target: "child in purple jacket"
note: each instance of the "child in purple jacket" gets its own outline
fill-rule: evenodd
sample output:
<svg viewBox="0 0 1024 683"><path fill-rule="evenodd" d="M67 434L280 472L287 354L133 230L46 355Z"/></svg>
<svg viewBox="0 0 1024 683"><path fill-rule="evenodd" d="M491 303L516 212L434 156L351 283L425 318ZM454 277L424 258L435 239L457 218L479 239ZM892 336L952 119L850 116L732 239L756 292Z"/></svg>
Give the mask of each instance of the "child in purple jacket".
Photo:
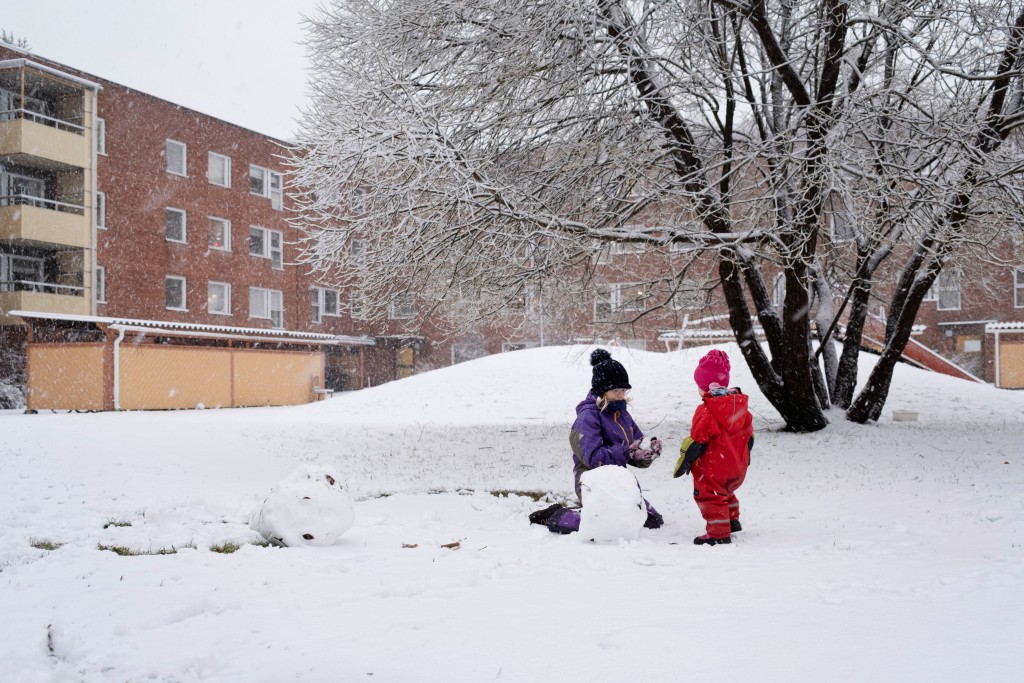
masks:
<svg viewBox="0 0 1024 683"><path fill-rule="evenodd" d="M641 448L643 433L629 414L626 393L631 387L626 369L603 349L597 349L591 353L590 362L593 368L591 388L586 398L576 406L577 417L570 432L570 440L573 456L576 495L581 498L580 478L584 472L597 467L611 465L624 467L628 464L646 469L661 453L661 442L652 437L649 449ZM579 530L580 511L556 504L530 515L530 522L545 525L554 533L569 533ZM645 500L648 514L645 527L654 529L662 525L663 517Z"/></svg>

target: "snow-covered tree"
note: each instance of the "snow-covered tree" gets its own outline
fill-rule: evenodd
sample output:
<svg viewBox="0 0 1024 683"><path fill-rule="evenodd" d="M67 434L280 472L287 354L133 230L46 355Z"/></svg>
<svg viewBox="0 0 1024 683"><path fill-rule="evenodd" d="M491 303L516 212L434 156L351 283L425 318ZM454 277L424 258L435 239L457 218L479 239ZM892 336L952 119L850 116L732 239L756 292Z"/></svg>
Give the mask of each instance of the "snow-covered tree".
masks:
<svg viewBox="0 0 1024 683"><path fill-rule="evenodd" d="M579 290L595 253L609 240L683 246L696 255L714 252L732 328L759 387L794 431L824 427L824 408L836 401L855 422L877 419L919 306L945 264L971 245L988 245L1009 221L1019 221L1022 157L1013 134L1023 121L1024 2L998 0L333 0L309 24L313 103L305 114L291 182L303 190L295 223L309 232L305 259L345 280L357 281L376 309L407 291L440 303L469 288L477 294L475 315L501 311L540 281L563 294ZM887 313L884 349L864 388L856 394L857 353L871 297L885 296ZM785 297L780 311L769 296L765 270L784 273ZM841 328L846 343L839 359L825 343L820 364L814 338L832 338ZM668 298L688 266L658 275ZM767 337L767 351L755 341L755 318ZM1000 220L977 220L980 210L1000 212Z"/></svg>

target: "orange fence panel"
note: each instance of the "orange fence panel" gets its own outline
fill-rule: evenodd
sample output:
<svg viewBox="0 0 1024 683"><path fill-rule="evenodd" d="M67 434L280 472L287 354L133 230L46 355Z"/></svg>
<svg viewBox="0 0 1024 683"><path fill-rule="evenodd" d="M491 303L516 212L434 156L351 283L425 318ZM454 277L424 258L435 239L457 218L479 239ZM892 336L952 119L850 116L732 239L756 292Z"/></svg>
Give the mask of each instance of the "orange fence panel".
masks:
<svg viewBox="0 0 1024 683"><path fill-rule="evenodd" d="M26 407L31 410L104 410L104 345L100 343L78 343L74 344L29 344L27 350Z"/></svg>

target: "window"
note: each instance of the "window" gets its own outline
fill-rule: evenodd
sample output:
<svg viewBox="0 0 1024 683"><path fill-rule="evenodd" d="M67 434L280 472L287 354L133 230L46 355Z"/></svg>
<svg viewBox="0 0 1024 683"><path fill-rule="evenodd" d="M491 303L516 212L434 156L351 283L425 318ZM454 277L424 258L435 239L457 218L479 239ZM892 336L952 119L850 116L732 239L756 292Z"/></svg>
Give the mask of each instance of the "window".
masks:
<svg viewBox="0 0 1024 683"><path fill-rule="evenodd" d="M352 291L349 295L349 300L350 314L353 320L365 320L367 315L367 310L365 293L357 291Z"/></svg>
<svg viewBox="0 0 1024 683"><path fill-rule="evenodd" d="M698 310L704 308L707 304L707 293L701 283L695 280L684 280L679 285L677 291L673 294L671 302L672 307L677 310L682 309Z"/></svg>
<svg viewBox="0 0 1024 683"><path fill-rule="evenodd" d="M208 219L208 248L216 250L231 251L231 224L229 220L211 216Z"/></svg>
<svg viewBox="0 0 1024 683"><path fill-rule="evenodd" d="M2 192L9 197L24 198L29 197L42 199L46 198L46 181L41 178L5 171L0 166L0 178L2 178Z"/></svg>
<svg viewBox="0 0 1024 683"><path fill-rule="evenodd" d="M1014 306L1017 308L1024 308L1024 267L1014 269Z"/></svg>
<svg viewBox="0 0 1024 683"><path fill-rule="evenodd" d="M598 321L610 319L615 311L646 311L646 300L650 295L645 285L632 283L621 283L598 286L595 293L594 319Z"/></svg>
<svg viewBox="0 0 1024 683"><path fill-rule="evenodd" d="M934 283L937 310L959 310L961 306L960 281L960 272L956 269L949 269L940 272Z"/></svg>
<svg viewBox="0 0 1024 683"><path fill-rule="evenodd" d="M616 284L617 306L617 310L626 311L644 311L646 308L646 300L649 295L645 286L638 284Z"/></svg>
<svg viewBox="0 0 1024 683"><path fill-rule="evenodd" d="M362 188L356 188L353 192L351 200L351 207L353 215L357 216L365 212L365 190Z"/></svg>
<svg viewBox="0 0 1024 683"><path fill-rule="evenodd" d="M645 252L646 245L641 242L621 242L618 241L611 243L611 255L641 254Z"/></svg>
<svg viewBox="0 0 1024 683"><path fill-rule="evenodd" d="M361 239L353 239L350 243L352 258L353 263L360 266L365 265L365 256L366 252L365 245L365 241Z"/></svg>
<svg viewBox="0 0 1024 683"><path fill-rule="evenodd" d="M95 207L96 211L95 219L97 228L106 228L105 193L103 192L96 192L96 203Z"/></svg>
<svg viewBox="0 0 1024 683"><path fill-rule="evenodd" d="M395 298L391 303L389 313L390 319L409 319L415 316L414 293L405 292L397 294Z"/></svg>
<svg viewBox="0 0 1024 683"><path fill-rule="evenodd" d="M249 245L249 253L254 256L271 259L272 268L280 270L284 268L283 267L282 232L256 226L250 226Z"/></svg>
<svg viewBox="0 0 1024 683"><path fill-rule="evenodd" d="M208 288L207 309L209 313L221 315L231 315L231 285L227 283L208 281Z"/></svg>
<svg viewBox="0 0 1024 683"><path fill-rule="evenodd" d="M186 162L186 144L171 139L167 139L165 152L166 160L166 168L167 172L177 175L185 176L187 167Z"/></svg>
<svg viewBox="0 0 1024 683"><path fill-rule="evenodd" d="M610 319L615 309L614 298L614 287L609 285L601 285L596 288L594 307L594 321L601 321Z"/></svg>
<svg viewBox="0 0 1024 683"><path fill-rule="evenodd" d="M337 291L317 287L311 288L311 321L317 323L322 322L323 316L339 316L339 299Z"/></svg>
<svg viewBox="0 0 1024 683"><path fill-rule="evenodd" d="M784 304L785 296L785 287L786 281L784 273L779 273L774 280L774 303L777 309L781 310Z"/></svg>
<svg viewBox="0 0 1024 683"><path fill-rule="evenodd" d="M272 202L272 209L281 210L283 201L283 179L281 174L250 163L250 194L270 198Z"/></svg>
<svg viewBox="0 0 1024 683"><path fill-rule="evenodd" d="M250 318L269 319L274 328L283 328L283 298L282 291L250 287Z"/></svg>
<svg viewBox="0 0 1024 683"><path fill-rule="evenodd" d="M831 231L832 239L837 242L849 241L855 238L856 234L855 229L855 219L851 212L844 209L827 213L828 220Z"/></svg>
<svg viewBox="0 0 1024 683"><path fill-rule="evenodd" d="M95 271L94 294L96 303L106 303L105 288L105 267L101 266L97 266Z"/></svg>
<svg viewBox="0 0 1024 683"><path fill-rule="evenodd" d="M105 156L107 154L106 150L105 131L105 119L97 117L96 120L96 148L97 154Z"/></svg>
<svg viewBox="0 0 1024 683"><path fill-rule="evenodd" d="M186 305L186 278L177 276L167 276L165 279L165 307L169 310L179 310L183 311L187 310Z"/></svg>
<svg viewBox="0 0 1024 683"><path fill-rule="evenodd" d="M231 158L211 151L208 154L208 170L207 174L208 182L211 184L227 188L231 188Z"/></svg>
<svg viewBox="0 0 1024 683"><path fill-rule="evenodd" d="M186 211L172 208L167 208L165 214L165 236L168 241L186 243Z"/></svg>

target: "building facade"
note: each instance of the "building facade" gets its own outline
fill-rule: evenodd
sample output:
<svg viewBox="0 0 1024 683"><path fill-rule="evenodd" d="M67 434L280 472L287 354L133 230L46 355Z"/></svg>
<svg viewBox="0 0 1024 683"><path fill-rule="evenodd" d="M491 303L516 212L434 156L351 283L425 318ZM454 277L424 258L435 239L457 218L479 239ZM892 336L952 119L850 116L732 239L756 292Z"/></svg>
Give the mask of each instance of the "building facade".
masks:
<svg viewBox="0 0 1024 683"><path fill-rule="evenodd" d="M411 293L391 303L382 323L369 323L357 290L328 286L299 261L301 232L288 223L291 206L286 180L288 143L8 46L0 45L0 380L24 387L28 349L34 334L49 341L112 338L115 329L140 328L136 342L267 347L295 345L324 354L322 388L340 390L360 388L488 354L550 344L598 342L661 351L731 339L726 312L714 289L717 269L712 261L691 268L673 293L650 289L658 272L677 272L687 254L624 243L611 244L595 258L590 295L563 299L539 282L524 295L521 305L502 318L452 335L430 318L418 323L424 302ZM1004 265L985 264L968 272L948 268L920 312L916 340L979 378L1003 386L1024 386L1024 310L1024 265L1013 260L1021 245L1008 243ZM774 281L774 296L782 304L781 281Z"/></svg>

